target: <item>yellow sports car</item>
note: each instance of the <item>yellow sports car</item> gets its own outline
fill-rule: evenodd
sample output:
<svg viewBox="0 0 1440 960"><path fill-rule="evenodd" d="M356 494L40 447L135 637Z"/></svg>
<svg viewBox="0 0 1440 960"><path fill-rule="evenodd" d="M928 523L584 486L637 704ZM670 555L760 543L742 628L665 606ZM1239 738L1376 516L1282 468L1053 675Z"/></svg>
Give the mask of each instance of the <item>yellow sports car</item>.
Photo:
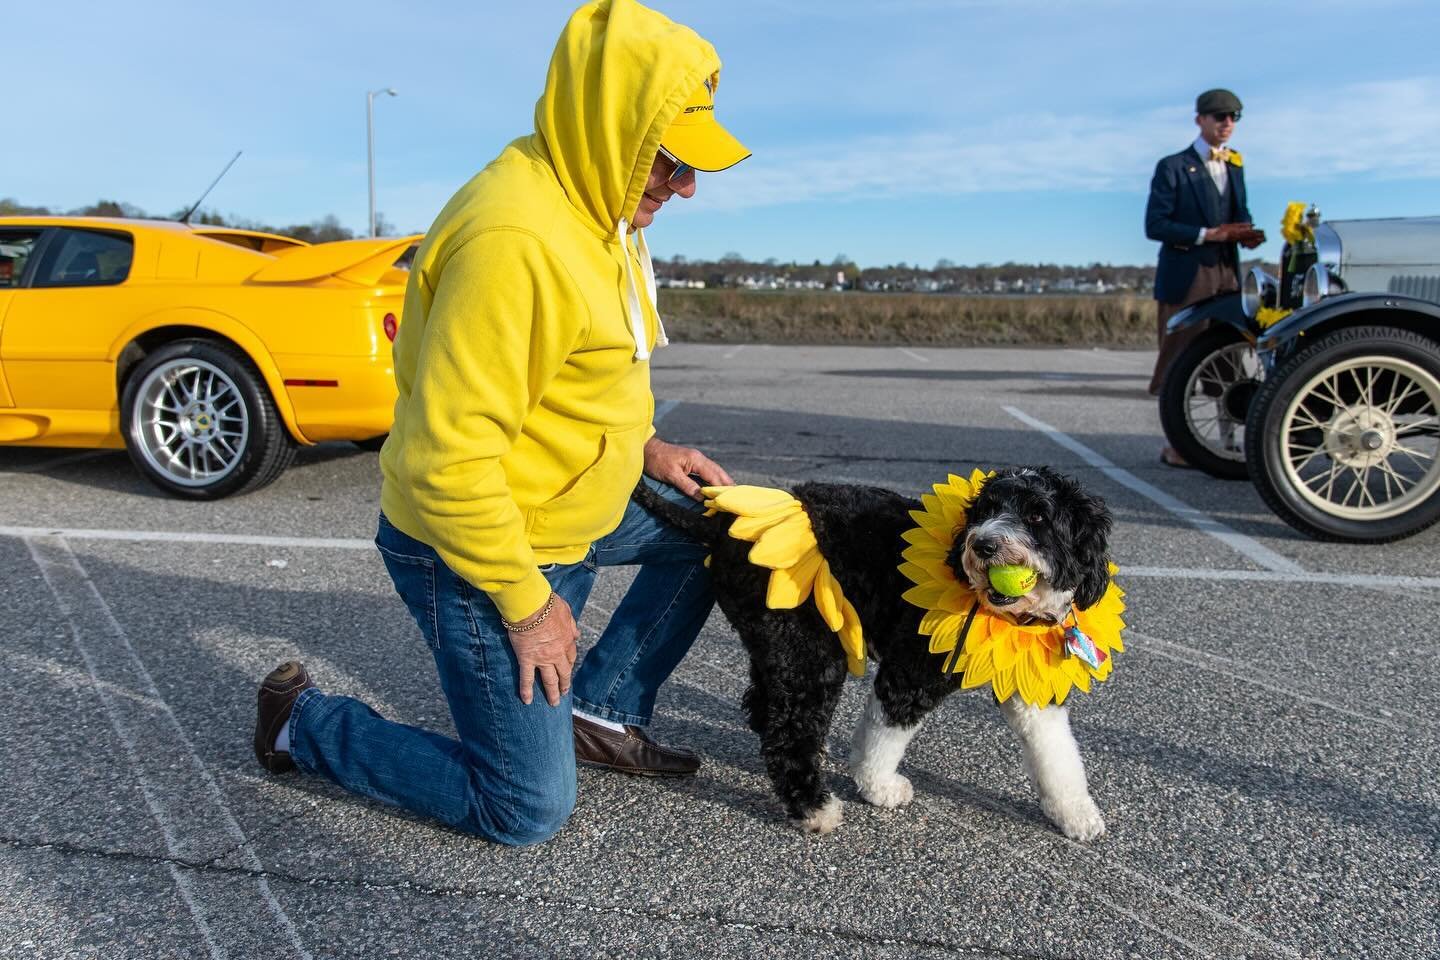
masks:
<svg viewBox="0 0 1440 960"><path fill-rule="evenodd" d="M0 443L32 446L125 447L141 473L175 495L208 500L255 489L276 478L292 460L297 446L330 440L379 441L390 428L396 391L391 358L408 272L395 264L418 237L366 239L314 244L261 232L172 222L81 217L0 217Z"/></svg>

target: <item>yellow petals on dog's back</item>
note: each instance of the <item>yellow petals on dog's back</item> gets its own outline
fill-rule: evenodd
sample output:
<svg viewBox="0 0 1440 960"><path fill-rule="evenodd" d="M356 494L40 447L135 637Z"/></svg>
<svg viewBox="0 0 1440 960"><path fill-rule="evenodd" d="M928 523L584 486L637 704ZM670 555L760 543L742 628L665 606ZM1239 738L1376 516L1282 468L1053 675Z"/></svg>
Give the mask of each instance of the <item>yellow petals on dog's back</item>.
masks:
<svg viewBox="0 0 1440 960"><path fill-rule="evenodd" d="M753 486L702 487L706 505L712 512L724 512L736 517L728 531L733 538L754 543L747 557L751 563L771 570L765 602L770 609L794 609L813 596L816 608L829 629L837 634L850 673L860 677L865 671L865 642L858 612L846 597L820 550L810 520L801 503L786 491Z"/></svg>

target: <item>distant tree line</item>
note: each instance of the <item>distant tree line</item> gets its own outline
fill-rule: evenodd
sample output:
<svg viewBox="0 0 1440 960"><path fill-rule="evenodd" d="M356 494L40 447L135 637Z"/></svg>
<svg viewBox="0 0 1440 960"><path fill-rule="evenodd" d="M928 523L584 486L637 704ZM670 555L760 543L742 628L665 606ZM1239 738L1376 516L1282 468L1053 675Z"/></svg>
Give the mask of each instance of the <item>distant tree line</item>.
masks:
<svg viewBox="0 0 1440 960"><path fill-rule="evenodd" d="M1040 288L1055 290L1086 283L1109 289L1148 290L1153 286L1154 266L1148 265L1017 263L962 265L943 258L930 267L902 262L861 268L847 255L839 254L827 262L780 261L774 258L754 262L732 251L716 260L692 259L680 256L655 261L657 275L685 282L702 282L708 287L746 286L748 281L779 282L781 286L842 286L847 289L882 290L919 290L965 292L1030 291Z"/></svg>
<svg viewBox="0 0 1440 960"><path fill-rule="evenodd" d="M1061 291L1092 283L1106 290L1148 291L1153 288L1154 265L1016 263L961 265L942 257L932 267L903 263L860 268L847 254L838 254L828 262L779 261L776 257L754 262L733 251L715 260L691 259L681 255L655 260L657 275L666 280L699 283L712 288L777 285L781 287L837 288L884 291L971 292L1012 292ZM308 223L277 226L201 208L191 218L192 222L273 233L315 243L352 239L357 235L332 215ZM179 220L185 209L155 218L133 204L102 199L93 204L68 211L22 204L11 198L0 198L0 215L50 215L93 216ZM382 237L401 234L377 212L377 231Z"/></svg>
<svg viewBox="0 0 1440 960"><path fill-rule="evenodd" d="M333 214L308 223L276 226L253 220L231 216L227 217L216 211L201 208L189 218L194 223L216 226L224 226L276 234L314 243L353 239L357 234L343 226ZM154 216L132 204L102 199L92 204L74 209L64 210L22 204L12 198L0 198L0 216L22 215L35 216L89 216L168 220L179 221L187 208L181 208L168 215ZM395 236L401 234L377 212L376 221L377 233L381 236Z"/></svg>

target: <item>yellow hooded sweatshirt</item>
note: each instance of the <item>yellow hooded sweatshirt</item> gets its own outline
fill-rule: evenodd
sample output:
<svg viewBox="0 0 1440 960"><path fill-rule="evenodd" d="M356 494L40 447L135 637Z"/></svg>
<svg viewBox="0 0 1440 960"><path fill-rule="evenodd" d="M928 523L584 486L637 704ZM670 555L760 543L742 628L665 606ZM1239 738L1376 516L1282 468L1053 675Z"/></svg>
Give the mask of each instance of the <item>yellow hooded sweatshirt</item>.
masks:
<svg viewBox="0 0 1440 960"><path fill-rule="evenodd" d="M642 467L642 446L653 433L648 357L662 331L654 307L653 269L642 236L626 237L663 134L688 97L720 67L714 48L690 30L631 0L598 0L575 11L558 41L535 113L535 133L516 140L451 199L426 235L413 264L394 356L398 393L393 429L382 453L382 510L396 528L433 547L451 569L489 595L506 619L522 619L543 607L551 589L537 565L579 562L592 542L617 528Z"/></svg>

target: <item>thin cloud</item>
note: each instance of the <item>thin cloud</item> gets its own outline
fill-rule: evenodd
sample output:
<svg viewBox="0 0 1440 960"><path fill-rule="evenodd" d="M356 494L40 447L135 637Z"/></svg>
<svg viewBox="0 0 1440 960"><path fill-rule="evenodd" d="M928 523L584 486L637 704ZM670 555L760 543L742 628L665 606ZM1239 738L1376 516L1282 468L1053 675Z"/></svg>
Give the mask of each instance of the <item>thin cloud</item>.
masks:
<svg viewBox="0 0 1440 960"><path fill-rule="evenodd" d="M1189 105L1171 105L1127 117L1038 114L1013 117L970 129L854 139L770 151L759 145L755 157L725 175L706 179L704 190L686 213L827 200L877 199L1029 191L1102 192L1145 190L1156 159L1181 148L1195 128L1188 126ZM1234 142L1251 161L1247 174L1251 180L1315 181L1358 176L1381 180L1440 177L1440 77L1420 77L1397 81L1356 83L1325 94L1307 93L1279 98L1283 106L1248 110Z"/></svg>

